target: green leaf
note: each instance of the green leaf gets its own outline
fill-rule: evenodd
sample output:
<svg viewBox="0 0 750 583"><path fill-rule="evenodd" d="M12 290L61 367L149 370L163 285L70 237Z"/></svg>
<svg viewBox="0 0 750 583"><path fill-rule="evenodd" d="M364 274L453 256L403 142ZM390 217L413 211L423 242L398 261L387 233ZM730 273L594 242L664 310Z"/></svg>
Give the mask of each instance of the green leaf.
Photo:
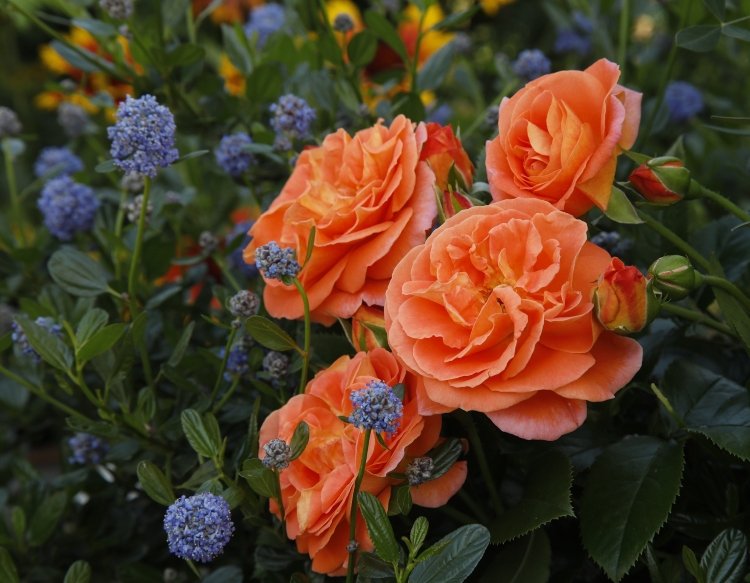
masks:
<svg viewBox="0 0 750 583"><path fill-rule="evenodd" d="M117 170L117 167L112 159L108 159L100 163L95 166L95 171L98 173L109 173Z"/></svg>
<svg viewBox="0 0 750 583"><path fill-rule="evenodd" d="M241 568L236 566L225 566L217 569L203 579L201 583L243 583L243 573Z"/></svg>
<svg viewBox="0 0 750 583"><path fill-rule="evenodd" d="M676 35L675 39L677 46L695 52L707 52L713 50L718 44L721 34L721 26L717 25L696 25L680 30Z"/></svg>
<svg viewBox="0 0 750 583"><path fill-rule="evenodd" d="M114 26L108 23L99 20L87 18L76 18L71 21L71 25L82 28L95 36L104 37L112 37L117 36L118 32Z"/></svg>
<svg viewBox="0 0 750 583"><path fill-rule="evenodd" d="M90 565L86 561L78 560L71 565L66 574L63 583L90 583L91 575L92 574Z"/></svg>
<svg viewBox="0 0 750 583"><path fill-rule="evenodd" d="M246 323L246 329L251 336L261 345L271 350L284 351L298 348L296 342L282 329L274 322L262 316L257 315L249 318Z"/></svg>
<svg viewBox="0 0 750 583"><path fill-rule="evenodd" d="M206 412L202 418L204 427L212 448L218 453L222 450L222 439L219 424L214 414L210 412Z"/></svg>
<svg viewBox="0 0 750 583"><path fill-rule="evenodd" d="M362 67L370 63L375 56L377 49L377 40L374 35L366 31L363 31L353 36L349 42L347 49L350 61L357 67Z"/></svg>
<svg viewBox="0 0 750 583"><path fill-rule="evenodd" d="M567 516L574 516L571 501L572 474L570 462L565 455L555 451L551 451L538 458L529 471L523 496L518 504L501 515L490 527L493 543L503 543L528 533L551 520Z"/></svg>
<svg viewBox="0 0 750 583"><path fill-rule="evenodd" d="M67 502L67 496L65 492L61 491L53 494L45 498L37 508L30 522L28 536L29 544L33 547L42 545L54 532L58 524L64 513Z"/></svg>
<svg viewBox="0 0 750 583"><path fill-rule="evenodd" d="M417 553L424 543L428 534L429 524L427 518L421 516L417 518L412 526L409 537L412 544L413 552Z"/></svg>
<svg viewBox="0 0 750 583"><path fill-rule="evenodd" d="M409 583L461 583L469 577L481 559L490 541L490 533L483 525L466 525L450 533L430 548L442 546L442 550L437 554L417 564L409 579ZM424 553L428 553L431 549L427 549Z"/></svg>
<svg viewBox="0 0 750 583"><path fill-rule="evenodd" d="M457 27L469 21L474 14L480 9L480 5L477 4L461 12L456 12L448 16L433 26L430 30L442 30Z"/></svg>
<svg viewBox="0 0 750 583"><path fill-rule="evenodd" d="M171 505L175 500L175 495L169 481L162 471L153 463L149 461L140 461L137 467L137 475L142 487L148 496L156 502L165 506Z"/></svg>
<svg viewBox="0 0 750 583"><path fill-rule="evenodd" d="M391 492L391 496L387 512L389 516L394 516L399 514L408 515L411 510L413 503L410 490L408 483L404 483L394 487Z"/></svg>
<svg viewBox="0 0 750 583"><path fill-rule="evenodd" d="M706 575L706 583L736 583L740 581L744 573L747 554L747 538L742 532L734 528L730 528L721 532L709 545L702 556L700 564Z"/></svg>
<svg viewBox="0 0 750 583"><path fill-rule="evenodd" d="M72 295L82 297L93 297L105 293L108 289L108 277L101 265L85 254L69 247L54 252L47 265L51 277L59 286Z"/></svg>
<svg viewBox="0 0 750 583"><path fill-rule="evenodd" d="M726 13L726 0L703 0L703 3L706 7L718 20L723 21L725 17Z"/></svg>
<svg viewBox="0 0 750 583"><path fill-rule="evenodd" d="M456 53L455 47L453 43L448 43L433 54L424 64L421 68L417 76L417 85L420 91L431 90L435 89L442 83L450 68Z"/></svg>
<svg viewBox="0 0 750 583"><path fill-rule="evenodd" d="M181 424L185 435L189 443L195 452L204 457L212 458L219 454L221 443L215 440L215 433L209 433L199 413L193 409L187 409L181 413Z"/></svg>
<svg viewBox="0 0 750 583"><path fill-rule="evenodd" d="M261 460L257 458L252 458L244 462L240 474L247 482L250 487L259 495L268 498L278 498L278 485L276 476L274 472L268 468L264 466Z"/></svg>
<svg viewBox="0 0 750 583"><path fill-rule="evenodd" d="M76 356L80 365L84 363L112 348L118 342L125 332L127 328L127 324L118 323L106 326L97 332L79 348Z"/></svg>
<svg viewBox="0 0 750 583"><path fill-rule="evenodd" d="M722 26L721 30L722 34L729 37L734 38L741 40L750 42L750 29L746 29L736 25L732 24L727 24Z"/></svg>
<svg viewBox="0 0 750 583"><path fill-rule="evenodd" d="M184 330L173 351L167 363L170 367L176 367L182 360L186 351L192 336L193 331L195 327L195 322L191 321Z"/></svg>
<svg viewBox="0 0 750 583"><path fill-rule="evenodd" d="M27 524L26 515L23 509L19 506L14 506L11 510L11 524L16 540L20 542L24 540Z"/></svg>
<svg viewBox="0 0 750 583"><path fill-rule="evenodd" d="M173 164L176 164L196 158L201 157L205 155L210 153L210 150L204 150L197 150L186 154L179 157Z"/></svg>
<svg viewBox="0 0 750 583"><path fill-rule="evenodd" d="M26 335L32 347L40 356L43 360L61 371L69 371L73 363L73 355L70 349L60 338L43 327L31 321L24 317L18 317L17 321Z"/></svg>
<svg viewBox="0 0 750 583"><path fill-rule="evenodd" d="M434 464L431 479L435 479L445 474L454 464L463 453L463 448L460 440L455 438L448 438L435 448L425 455L432 458Z"/></svg>
<svg viewBox="0 0 750 583"><path fill-rule="evenodd" d="M364 16L367 30L374 34L392 48L404 63L408 63L409 59L406 48L401 38L393 25L381 14L372 10L368 10Z"/></svg>
<svg viewBox="0 0 750 583"><path fill-rule="evenodd" d="M644 549L665 522L679 491L684 458L682 446L674 442L666 442L652 437L640 436L629 436L606 449L594 463L587 481L581 501L580 520L583 544L591 556L614 581L619 581L634 564Z"/></svg>
<svg viewBox="0 0 750 583"><path fill-rule="evenodd" d="M726 321L738 334L746 351L750 354L750 316L737 299L730 293L718 287L712 287L714 294ZM724 273L715 273L715 275L722 277Z"/></svg>
<svg viewBox="0 0 750 583"><path fill-rule="evenodd" d="M491 562L479 583L495 583L499 581L519 583L546 583L550 578L551 549L549 539L543 529L538 529L517 540L511 542L504 546Z"/></svg>
<svg viewBox="0 0 750 583"><path fill-rule="evenodd" d="M667 370L661 389L679 417L683 420L688 431L706 436L718 446L745 461L750 461L750 396L745 388L715 373L686 360L678 360L673 362Z"/></svg>
<svg viewBox="0 0 750 583"><path fill-rule="evenodd" d="M393 529L385 510L377 497L367 492L360 492L357 497L360 510L365 520L368 532L373 543L378 556L385 561L391 563L398 563L400 556L399 546L394 534Z"/></svg>
<svg viewBox="0 0 750 583"><path fill-rule="evenodd" d="M307 445L309 438L309 425L304 421L300 421L295 430L289 445L291 450L290 461L297 459L304 451Z"/></svg>
<svg viewBox="0 0 750 583"><path fill-rule="evenodd" d="M6 548L0 547L0 581L7 583L21 583L13 560Z"/></svg>
<svg viewBox="0 0 750 583"><path fill-rule="evenodd" d="M256 68L249 76L246 84L247 88L246 92L249 99L261 103L275 100L283 89L283 78L278 66L274 64L264 63Z"/></svg>
<svg viewBox="0 0 750 583"><path fill-rule="evenodd" d="M76 331L76 344L82 345L94 334L107 324L109 317L107 313L103 310L98 308L94 308L86 312L78 325Z"/></svg>
<svg viewBox="0 0 750 583"><path fill-rule="evenodd" d="M682 556L682 560L686 570L696 579L696 583L706 583L705 573L693 551L688 546L683 546L681 554Z"/></svg>
<svg viewBox="0 0 750 583"><path fill-rule="evenodd" d="M425 117L425 110L424 105L419 94L415 92L411 92L407 93L401 93L395 96L393 100L393 109L395 114L402 114L415 121L422 121Z"/></svg>
<svg viewBox="0 0 750 583"><path fill-rule="evenodd" d="M613 186L607 208L604 214L612 221L623 224L638 224L643 223L636 210L624 192L615 186Z"/></svg>
<svg viewBox="0 0 750 583"><path fill-rule="evenodd" d="M205 50L198 45L186 43L188 44L182 44L170 52L167 52L164 64L170 67L177 67L190 65L199 61L205 56Z"/></svg>

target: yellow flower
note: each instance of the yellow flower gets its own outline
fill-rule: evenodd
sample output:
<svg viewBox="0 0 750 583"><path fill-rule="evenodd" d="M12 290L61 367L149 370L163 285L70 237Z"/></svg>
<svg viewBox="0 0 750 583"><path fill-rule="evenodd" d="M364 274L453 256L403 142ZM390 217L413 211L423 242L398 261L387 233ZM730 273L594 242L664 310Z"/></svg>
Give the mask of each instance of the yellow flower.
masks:
<svg viewBox="0 0 750 583"><path fill-rule="evenodd" d="M351 18L354 24L354 32L361 30L363 27L363 23L360 11L356 4L350 0L328 0L325 5L326 14L330 24L332 25L339 14L346 14Z"/></svg>
<svg viewBox="0 0 750 583"><path fill-rule="evenodd" d="M503 7L514 2L514 0L480 0L481 6L484 12L489 15L494 15Z"/></svg>
<svg viewBox="0 0 750 583"><path fill-rule="evenodd" d="M246 82L245 77L239 69L234 65L226 54L222 54L220 58L218 74L224 79L225 85L225 90L230 94L236 96L243 95L245 92Z"/></svg>
<svg viewBox="0 0 750 583"><path fill-rule="evenodd" d="M422 17L422 11L415 5L409 5L403 12L404 20L399 26L399 33L411 57L415 54L420 21ZM454 34L441 31L430 31L423 34L419 49L419 63L423 64L433 54L453 39ZM427 31L446 17L439 4L433 4L427 9L422 26L422 31Z"/></svg>

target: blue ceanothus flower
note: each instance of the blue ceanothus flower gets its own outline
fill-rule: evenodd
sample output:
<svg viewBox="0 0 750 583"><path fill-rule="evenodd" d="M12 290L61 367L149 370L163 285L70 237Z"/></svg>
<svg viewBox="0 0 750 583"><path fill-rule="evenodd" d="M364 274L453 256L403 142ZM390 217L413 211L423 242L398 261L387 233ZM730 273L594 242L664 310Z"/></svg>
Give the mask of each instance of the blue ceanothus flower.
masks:
<svg viewBox="0 0 750 583"><path fill-rule="evenodd" d="M164 528L167 534L167 539L170 552L179 558L192 560L204 563L209 562L221 553L232 536L234 529L229 505L222 497L208 492L204 492L188 497L182 496L168 508L164 518Z"/></svg>
<svg viewBox="0 0 750 583"><path fill-rule="evenodd" d="M274 241L268 242L268 244L258 247L256 251L255 261L259 271L266 279L276 279L281 280L286 277L293 278L300 272L300 266L296 258L296 251L292 248L282 248Z"/></svg>
<svg viewBox="0 0 750 583"><path fill-rule="evenodd" d="M37 202L38 207L43 216L44 223L53 236L63 241L70 241L76 233L90 230L93 226L96 213L100 203L90 187L73 181L68 175L53 179L46 183Z"/></svg>
<svg viewBox="0 0 750 583"><path fill-rule="evenodd" d="M350 399L354 406L348 422L361 429L369 429L379 433L385 433L391 435L397 432L403 413L403 404L391 387L381 380L372 380L362 390L353 391L350 395Z"/></svg>
<svg viewBox="0 0 750 583"><path fill-rule="evenodd" d="M69 175L83 170L84 165L81 159L69 149L64 147L48 147L43 149L34 164L34 172L37 177L50 177L64 175Z"/></svg>
<svg viewBox="0 0 750 583"><path fill-rule="evenodd" d="M253 144L252 140L248 134L243 132L228 135L223 137L220 142L214 153L217 164L228 174L233 177L240 176L248 170L253 162L254 158L252 154L247 150L247 146Z"/></svg>

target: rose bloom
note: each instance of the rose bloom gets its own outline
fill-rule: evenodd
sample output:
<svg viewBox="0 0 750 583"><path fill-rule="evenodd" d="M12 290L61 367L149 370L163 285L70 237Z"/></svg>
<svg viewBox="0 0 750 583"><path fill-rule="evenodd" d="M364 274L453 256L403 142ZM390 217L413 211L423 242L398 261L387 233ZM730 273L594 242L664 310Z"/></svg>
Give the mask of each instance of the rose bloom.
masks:
<svg viewBox="0 0 750 583"><path fill-rule="evenodd" d="M541 200L514 199L464 210L434 231L424 244L416 247L398 264L386 294L385 317L390 347L411 371L423 377L423 385L418 394L421 414L444 413L458 408L484 412L501 430L528 439L553 440L581 425L586 418L586 402L608 400L636 374L642 362L642 349L636 341L605 331L594 316L592 297L599 278L611 261L607 252L586 240L587 224Z"/></svg>
<svg viewBox="0 0 750 583"><path fill-rule="evenodd" d="M640 117L641 94L618 85L619 66L602 58L584 71L563 71L545 75L529 83L509 99L504 99L500 106L497 138L487 142L486 163L491 192L494 200L514 198L536 198L548 201L558 208L579 217L595 205L603 210L607 208L615 172L617 157L621 150L631 148L636 138Z"/></svg>
<svg viewBox="0 0 750 583"><path fill-rule="evenodd" d="M314 247L309 261L298 277L307 293L313 320L330 325L337 317L350 318L362 303L382 306L387 285L394 267L410 249L424 241L437 213L434 189L435 177L427 162L419 158L428 137L424 124L416 126L404 116L398 116L389 127L379 123L352 136L342 129L326 137L321 146L304 150L284 188L267 211L256 221L250 232L254 240L244 251L245 262L253 262L256 247L275 241L281 246L295 248L301 265L306 255L311 228L316 227ZM303 306L297 289L275 280L267 281L264 293L265 307L272 316L294 319L303 317Z"/></svg>
<svg viewBox="0 0 750 583"><path fill-rule="evenodd" d="M391 472L404 472L410 461L425 454L439 443L441 416L423 417L418 412L415 396L418 379L407 372L391 353L381 348L368 352L360 352L352 358L343 356L308 383L304 394L293 397L282 408L268 415L260 430L260 456L264 456L263 445L277 437L289 443L298 424L303 420L309 425L309 441L303 453L280 473L281 493L286 515L287 536L296 540L298 551L311 555L313 571L335 575L344 575L347 565L351 505L355 480L362 455L364 432L338 418L352 414L351 392L361 389L370 381L381 380L392 386L405 383L403 415L398 431L391 436L383 435L389 449L383 448L374 437L370 441L364 477L361 489L378 497L384 507L388 507L393 485L403 482L386 476ZM466 462L458 462L443 475L410 489L413 503L427 507L439 507L461 488L466 476ZM374 547L367 533L365 521L359 514L356 537L360 551L371 551ZM276 503L271 501L271 510L280 517Z"/></svg>

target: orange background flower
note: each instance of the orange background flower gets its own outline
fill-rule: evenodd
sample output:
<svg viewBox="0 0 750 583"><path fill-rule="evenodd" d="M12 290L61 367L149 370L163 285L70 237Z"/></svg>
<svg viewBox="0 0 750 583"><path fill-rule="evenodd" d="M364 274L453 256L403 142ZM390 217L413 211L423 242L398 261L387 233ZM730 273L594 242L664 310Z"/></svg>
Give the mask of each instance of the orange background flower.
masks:
<svg viewBox="0 0 750 583"><path fill-rule="evenodd" d="M382 305L386 287L396 263L413 247L423 242L437 212L434 190L434 174L425 162L420 161L420 152L427 137L424 126L417 127L404 116L398 116L388 128L381 123L350 136L343 129L326 137L321 146L303 150L290 178L272 205L256 222L250 232L254 240L244 251L245 261L252 262L256 247L275 241L281 246L296 248L300 260L305 257L311 228L316 227L314 247L310 260L299 276L308 296L314 320L330 325L336 317L349 318L363 304ZM272 280L267 282L264 294L265 307L272 316L294 319L302 317L303 311L300 295L294 287Z"/></svg>
<svg viewBox="0 0 750 583"><path fill-rule="evenodd" d="M425 384L418 397L422 414L446 412L457 408L484 412L501 430L524 438L552 440L578 427L586 418L586 402L608 400L633 377L641 365L642 349L636 341L604 331L593 315L592 295L597 282L611 260L606 251L586 241L586 224L540 200L514 199L462 211L433 232L424 245L414 248L397 267L386 294L385 318L390 347L412 372L422 376Z"/></svg>
<svg viewBox="0 0 750 583"><path fill-rule="evenodd" d="M501 102L498 124L499 136L487 142L486 165L493 200L513 198L538 198L550 202L557 208L579 217L595 205L604 210L608 203L616 167L616 159L621 150L631 148L637 135L640 118L641 94L618 85L619 66L603 58L583 71L561 71L543 76L529 83L512 97Z"/></svg>
<svg viewBox="0 0 750 583"><path fill-rule="evenodd" d="M345 572L348 559L346 547L349 540L350 514L354 483L361 458L364 432L337 418L351 414L352 406L349 396L352 391L364 388L368 382L379 379L392 386L401 383L405 384L403 417L398 431L390 437L384 436L389 449L384 449L374 438L370 442L362 490L376 495L387 509L392 486L400 482L386 475L393 471L403 472L409 461L426 453L438 443L441 421L440 416L424 417L418 413L415 398L418 379L407 372L391 353L379 348L369 352L361 352L352 358L343 356L309 382L303 395L295 396L280 409L268 416L260 430L260 455L264 456L263 445L277 437L289 442L299 422L304 421L308 424L310 433L308 444L302 455L280 473L282 495L286 516L287 536L296 540L298 551L311 555L313 571L339 576ZM457 462L446 474L411 489L414 503L430 507L442 506L462 485L466 476L466 462ZM359 515L357 522L357 540L361 551L373 550L373 545L367 534L364 519ZM279 514L276 504L271 503L272 512Z"/></svg>

